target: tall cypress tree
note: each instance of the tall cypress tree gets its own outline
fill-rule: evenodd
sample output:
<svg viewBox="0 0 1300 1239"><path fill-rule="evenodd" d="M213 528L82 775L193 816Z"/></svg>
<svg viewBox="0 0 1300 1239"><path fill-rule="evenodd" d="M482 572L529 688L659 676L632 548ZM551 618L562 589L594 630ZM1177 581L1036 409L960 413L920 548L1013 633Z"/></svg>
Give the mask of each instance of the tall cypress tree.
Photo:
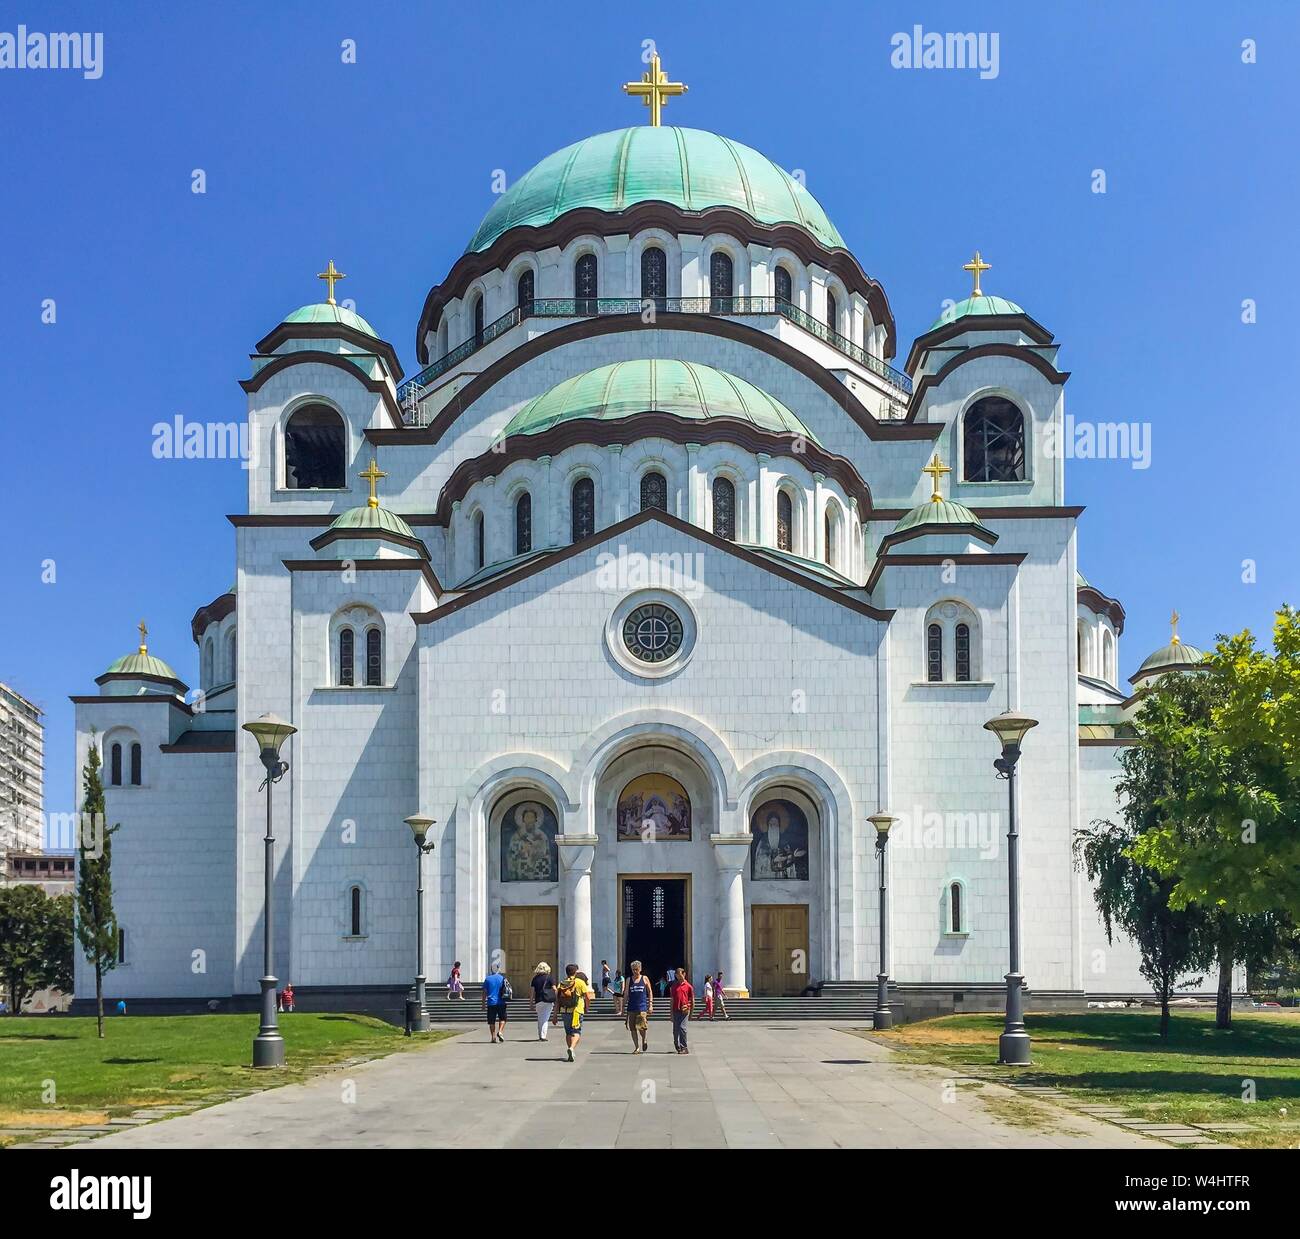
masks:
<svg viewBox="0 0 1300 1239"><path fill-rule="evenodd" d="M119 826L107 827L104 791L99 771L101 764L94 733L92 731L87 762L83 770L84 799L78 841L77 892L77 937L86 959L95 969L98 1037L104 1038L103 974L116 966L118 930L112 896L111 863L111 837Z"/></svg>

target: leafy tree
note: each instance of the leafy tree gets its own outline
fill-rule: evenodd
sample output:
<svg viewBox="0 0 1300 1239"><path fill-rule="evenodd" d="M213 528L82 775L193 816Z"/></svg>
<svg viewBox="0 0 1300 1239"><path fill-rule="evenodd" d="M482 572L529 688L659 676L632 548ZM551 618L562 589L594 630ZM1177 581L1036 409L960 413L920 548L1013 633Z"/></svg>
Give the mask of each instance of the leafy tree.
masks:
<svg viewBox="0 0 1300 1239"><path fill-rule="evenodd" d="M8 992L11 1012L20 1013L24 1002L37 990L56 987L68 993L72 987L72 901L70 896L50 897L37 885L24 884L0 889L0 978Z"/></svg>
<svg viewBox="0 0 1300 1239"><path fill-rule="evenodd" d="M87 761L83 771L84 800L78 842L76 935L87 960L93 967L95 974L98 1037L104 1038L103 974L116 966L118 932L112 897L111 861L111 840L118 827L106 825L104 791L99 772L101 764L93 731Z"/></svg>

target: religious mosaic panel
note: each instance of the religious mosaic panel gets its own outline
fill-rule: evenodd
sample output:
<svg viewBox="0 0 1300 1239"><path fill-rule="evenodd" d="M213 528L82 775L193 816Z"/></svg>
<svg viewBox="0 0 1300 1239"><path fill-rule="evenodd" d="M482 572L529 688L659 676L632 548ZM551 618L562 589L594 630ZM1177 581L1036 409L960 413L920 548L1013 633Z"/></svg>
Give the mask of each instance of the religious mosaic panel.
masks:
<svg viewBox="0 0 1300 1239"><path fill-rule="evenodd" d="M751 879L756 881L777 880L807 880L809 876L809 841L807 816L797 805L783 798L766 801L751 816Z"/></svg>
<svg viewBox="0 0 1300 1239"><path fill-rule="evenodd" d="M555 814L541 802L525 801L508 809L501 823L501 878L502 882L525 881L558 882L558 846L556 842L558 827Z"/></svg>
<svg viewBox="0 0 1300 1239"><path fill-rule="evenodd" d="M691 839L691 811L689 799L682 785L670 777L662 774L641 775L627 784L620 797L617 810L617 841L671 841Z"/></svg>

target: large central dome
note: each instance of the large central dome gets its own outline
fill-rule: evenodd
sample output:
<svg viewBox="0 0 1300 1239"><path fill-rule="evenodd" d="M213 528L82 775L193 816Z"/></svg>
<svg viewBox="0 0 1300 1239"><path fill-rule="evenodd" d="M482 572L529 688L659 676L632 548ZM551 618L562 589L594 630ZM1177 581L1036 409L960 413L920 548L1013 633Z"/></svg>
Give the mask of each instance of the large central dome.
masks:
<svg viewBox="0 0 1300 1239"><path fill-rule="evenodd" d="M486 214L466 252L483 251L508 229L521 225L542 226L579 207L618 212L642 202L662 201L695 213L722 206L740 210L762 224L792 223L803 227L825 246L842 249L844 241L820 205L801 183L754 149L712 133L688 128L639 126L593 136L549 155L516 182Z"/></svg>

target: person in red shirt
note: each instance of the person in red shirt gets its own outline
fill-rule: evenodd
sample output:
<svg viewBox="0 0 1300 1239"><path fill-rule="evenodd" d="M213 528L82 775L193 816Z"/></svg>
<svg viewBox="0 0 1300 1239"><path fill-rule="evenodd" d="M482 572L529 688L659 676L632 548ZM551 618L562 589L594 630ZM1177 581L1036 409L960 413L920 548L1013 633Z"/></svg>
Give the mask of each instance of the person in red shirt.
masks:
<svg viewBox="0 0 1300 1239"><path fill-rule="evenodd" d="M678 1054L688 1054L686 1022L692 1015L694 1000L694 990L688 980L685 967L677 967L675 973L675 981L672 987L672 1022L674 1046Z"/></svg>

